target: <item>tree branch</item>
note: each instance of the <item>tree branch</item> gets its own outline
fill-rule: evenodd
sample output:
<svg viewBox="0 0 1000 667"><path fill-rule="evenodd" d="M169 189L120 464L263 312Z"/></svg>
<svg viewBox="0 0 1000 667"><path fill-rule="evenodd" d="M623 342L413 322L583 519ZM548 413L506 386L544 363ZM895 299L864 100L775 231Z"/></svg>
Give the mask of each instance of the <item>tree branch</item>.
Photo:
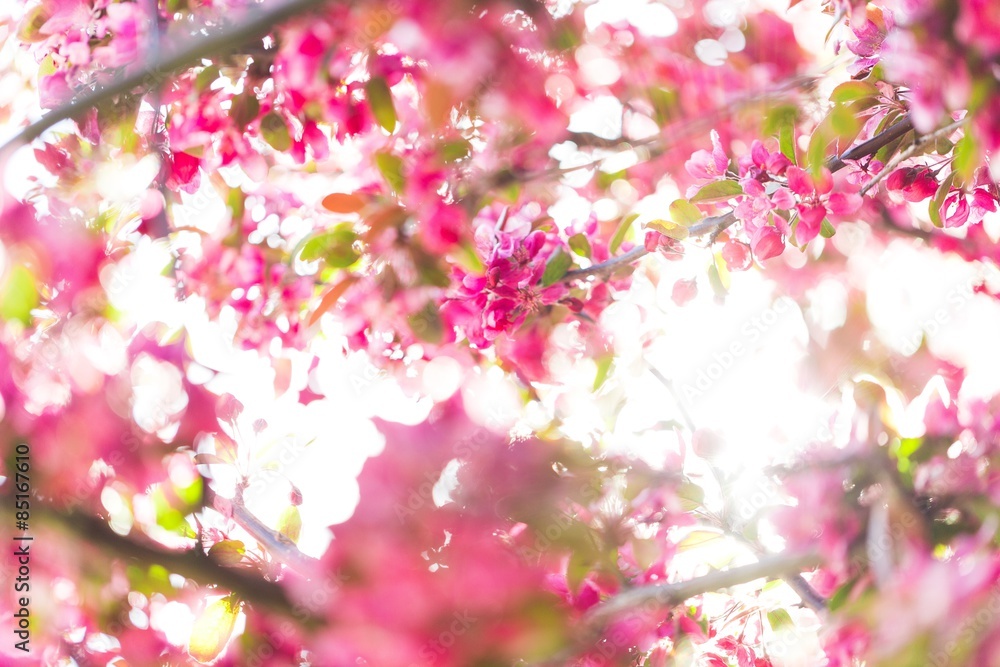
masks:
<svg viewBox="0 0 1000 667"><path fill-rule="evenodd" d="M847 166L846 160L854 160L874 154L883 147L898 139L913 129L911 117L907 116L872 138L853 147L841 155L830 158L826 164L831 173L836 172ZM642 245L622 255L584 269L571 270L565 274L562 281L570 281L591 276L606 276L621 266L636 261L648 253ZM697 237L709 235L713 238L737 221L733 210L720 215L706 217L688 228L688 236ZM944 130L952 131L964 120L931 134L935 136Z"/></svg>
<svg viewBox="0 0 1000 667"><path fill-rule="evenodd" d="M566 282L590 276L605 276L609 275L619 268L631 264L649 253L643 245L639 245L623 254L619 256L584 269L577 269L569 271L563 276L562 281Z"/></svg>
<svg viewBox="0 0 1000 667"><path fill-rule="evenodd" d="M906 134L913 129L911 116L906 115L899 121L872 138L853 147L840 156L835 156L828 161L826 166L831 172L835 172L847 166L845 160L855 160L875 154L878 150Z"/></svg>
<svg viewBox="0 0 1000 667"><path fill-rule="evenodd" d="M906 149L893 158L883 169L880 173L876 175L860 190L860 194L864 195L878 184L884 178L888 175L901 163L912 156L921 148L931 141L952 133L966 123L968 116L962 119L949 124L930 133L919 137Z"/></svg>
<svg viewBox="0 0 1000 667"><path fill-rule="evenodd" d="M814 553L775 556L762 559L755 563L722 571L718 571L683 582L646 586L625 591L594 607L584 620L589 626L599 628L617 615L648 605L659 607L669 607L676 606L695 596L746 583L762 578L774 579L797 573L821 563L820 557Z"/></svg>
<svg viewBox="0 0 1000 667"><path fill-rule="evenodd" d="M299 605L295 604L279 584L265 580L257 573L221 566L196 549L180 550L169 549L158 545L154 541L122 536L115 532L100 518L76 510L60 511L34 499L32 507L36 517L75 535L81 542L94 545L116 558L139 561L145 565L158 564L166 569L204 585L214 585L236 594L244 600L264 610L281 614L310 625L319 620Z"/></svg>
<svg viewBox="0 0 1000 667"><path fill-rule="evenodd" d="M729 498L728 489L725 478L717 466L707 460L705 461L719 485L724 503L723 515L719 521L720 527L730 536L744 543L759 556L767 554L764 548L757 542L748 538L740 531L734 528L725 508L729 506ZM802 602L817 612L826 608L826 601L799 573L792 573L781 576L783 580L798 594ZM686 408L672 381L662 374L653 366L647 363L647 368L665 387L672 397L688 428L692 434L696 431L696 425Z"/></svg>
<svg viewBox="0 0 1000 667"><path fill-rule="evenodd" d="M247 509L240 499L232 500L219 496L205 483L204 494L206 504L225 516L230 518L254 538L272 557L307 577L315 573L319 565L319 561L302 553L293 542L279 532L269 527Z"/></svg>
<svg viewBox="0 0 1000 667"><path fill-rule="evenodd" d="M297 15L321 5L328 0L288 0L277 6L247 12L245 21L236 25L231 25L207 37L192 37L170 49L163 49L155 61L122 77L75 98L66 104L51 111L29 125L0 148L0 156L4 156L15 149L36 139L55 124L67 119L76 118L85 111L115 96L141 86L152 86L168 73L196 64L203 58L215 57L253 40L262 38L278 25Z"/></svg>

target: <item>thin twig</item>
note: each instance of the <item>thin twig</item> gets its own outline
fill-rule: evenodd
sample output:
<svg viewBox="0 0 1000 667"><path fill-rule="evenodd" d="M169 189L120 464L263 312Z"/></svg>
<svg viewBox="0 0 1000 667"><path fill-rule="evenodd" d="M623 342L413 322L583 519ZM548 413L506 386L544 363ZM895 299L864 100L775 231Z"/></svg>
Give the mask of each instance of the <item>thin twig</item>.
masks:
<svg viewBox="0 0 1000 667"><path fill-rule="evenodd" d="M846 160L855 160L866 156L875 154L878 150L894 141L913 129L912 122L908 115L871 139L851 148L841 155L832 157L827 161L826 166L832 173L840 170L847 166ZM640 246L620 256L592 266L567 272L562 280L569 281L594 276L607 275L624 264L633 262L648 254L644 247ZM712 241L719 233L737 222L734 212L730 211L723 214L706 217L688 228L688 237L697 237L709 235ZM927 138L939 136L942 132L951 131L962 124L964 120L927 135ZM869 185L875 183L890 169L886 168ZM863 188L861 195L868 191Z"/></svg>
<svg viewBox="0 0 1000 667"><path fill-rule="evenodd" d="M314 574L320 565L319 561L302 553L291 540L279 532L269 527L247 509L241 499L227 499L219 496L206 485L204 493L206 505L230 518L254 538L273 558L306 576Z"/></svg>
<svg viewBox="0 0 1000 667"><path fill-rule="evenodd" d="M605 276L610 274L621 267L631 264L649 253L643 245L639 245L619 256L584 269L578 269L569 271L563 276L562 281L566 282L589 276Z"/></svg>
<svg viewBox="0 0 1000 667"><path fill-rule="evenodd" d="M860 190L859 194L864 195L872 189L888 175L900 164L925 146L931 141L943 136L950 134L966 123L968 116L925 135L920 136L906 149L896 156Z"/></svg>
<svg viewBox="0 0 1000 667"><path fill-rule="evenodd" d="M231 25L207 37L192 37L170 49L164 49L155 61L78 97L46 114L26 127L0 148L0 156L34 140L58 122L77 117L86 111L113 97L139 87L156 85L162 77L170 73L198 63L201 59L215 57L268 34L278 25L296 16L321 5L328 0L290 0L277 6L247 12L244 21L237 25Z"/></svg>
<svg viewBox="0 0 1000 667"><path fill-rule="evenodd" d="M797 572L781 576L783 580L797 593L802 601L814 611L818 612L826 609L826 600ZM652 364L647 363L647 368L665 387L671 395L689 430L693 434L696 429L696 424L684 405L672 381L662 374ZM728 513L724 508L722 520L718 523L724 532L745 544L760 556L769 554L758 542L747 538L733 526L728 517ZM720 488L724 501L728 506L727 489L727 484L724 476L719 468L706 460L706 463Z"/></svg>
<svg viewBox="0 0 1000 667"><path fill-rule="evenodd" d="M645 586L625 591L596 606L586 619L586 623L593 627L599 627L618 615L650 605L661 608L679 605L692 597L746 583L762 578L773 579L797 573L821 563L821 559L815 552L806 554L782 555L764 558L752 564L712 573L683 582Z"/></svg>
<svg viewBox="0 0 1000 667"><path fill-rule="evenodd" d="M152 541L120 535L111 529L105 521L87 513L74 510L61 511L36 500L31 504L36 517L48 523L56 525L73 534L82 542L96 546L118 559L141 562L145 565L158 564L170 572L179 574L200 584L216 586L236 594L242 599L265 610L292 617L309 625L318 620L291 600L280 584L262 579L258 572L221 566L199 549L180 550L163 547Z"/></svg>
<svg viewBox="0 0 1000 667"><path fill-rule="evenodd" d="M840 156L835 156L828 161L826 166L833 173L847 166L846 160L855 160L875 154L878 150L906 134L913 129L911 116L905 115L902 119L872 138L853 147Z"/></svg>

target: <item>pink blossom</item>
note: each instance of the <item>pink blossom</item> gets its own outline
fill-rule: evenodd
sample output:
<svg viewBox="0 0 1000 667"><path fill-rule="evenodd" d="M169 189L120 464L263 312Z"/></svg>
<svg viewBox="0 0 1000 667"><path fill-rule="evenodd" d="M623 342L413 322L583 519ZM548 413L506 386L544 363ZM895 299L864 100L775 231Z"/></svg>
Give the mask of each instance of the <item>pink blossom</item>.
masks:
<svg viewBox="0 0 1000 667"><path fill-rule="evenodd" d="M740 158L740 175L743 179L747 177L763 182L769 180L774 176L783 176L792 162L782 152L770 152L760 140L753 140L749 156Z"/></svg>
<svg viewBox="0 0 1000 667"><path fill-rule="evenodd" d="M795 231L796 241L801 245L806 244L818 235L823 221L829 213L844 215L855 212L863 204L859 194L847 192L833 192L833 181L830 171L824 167L818 177L814 178L801 169L793 166L787 170L789 189L798 196L797 210L799 215L799 221Z"/></svg>
<svg viewBox="0 0 1000 667"><path fill-rule="evenodd" d="M718 131L712 130L710 135L713 148L711 152L703 149L694 152L685 163L685 168L692 177L701 180L713 180L725 175L729 162L728 158L721 144Z"/></svg>
<svg viewBox="0 0 1000 667"><path fill-rule="evenodd" d="M959 40L977 50L985 59L991 59L1000 54L1000 7L991 0L964 0L959 6L959 17L955 27L955 33Z"/></svg>
<svg viewBox="0 0 1000 667"><path fill-rule="evenodd" d="M897 169L885 179L886 189L894 199L901 201L918 202L933 196L938 188L938 183L930 169L926 167L907 167Z"/></svg>
<svg viewBox="0 0 1000 667"><path fill-rule="evenodd" d="M749 268L752 264L751 249L746 243L734 240L729 240L724 245L722 251L722 256L730 271L743 271Z"/></svg>
<svg viewBox="0 0 1000 667"><path fill-rule="evenodd" d="M683 306L697 296L697 280L693 279L681 279L675 282L672 291L672 299L675 304L679 306Z"/></svg>
<svg viewBox="0 0 1000 667"><path fill-rule="evenodd" d="M758 228L754 233L751 239L750 244L752 250L755 258L759 261L763 261L779 255L784 251L785 247L784 241L781 234L774 227L765 225Z"/></svg>

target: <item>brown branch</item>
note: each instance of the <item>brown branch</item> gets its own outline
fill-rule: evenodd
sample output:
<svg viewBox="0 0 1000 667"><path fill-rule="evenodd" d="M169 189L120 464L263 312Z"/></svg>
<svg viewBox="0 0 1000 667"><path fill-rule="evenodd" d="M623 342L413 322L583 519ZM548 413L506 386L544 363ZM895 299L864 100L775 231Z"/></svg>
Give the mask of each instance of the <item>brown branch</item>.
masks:
<svg viewBox="0 0 1000 667"><path fill-rule="evenodd" d="M883 169L880 173L876 175L859 191L863 195L872 189L901 163L914 155L931 141L943 136L949 135L966 123L968 116L962 119L949 124L930 133L919 137L906 149L893 158Z"/></svg>
<svg viewBox="0 0 1000 667"><path fill-rule="evenodd" d="M200 584L215 586L231 592L260 609L288 616L308 625L316 623L320 620L291 600L283 588L277 583L263 579L261 575L219 565L199 549L176 550L163 547L148 539L123 536L113 531L103 519L77 510L60 511L35 499L32 504L33 517L57 526L72 534L83 543L91 544L107 552L111 557L131 561L138 561L145 565L159 564L170 572L179 574Z"/></svg>
<svg viewBox="0 0 1000 667"><path fill-rule="evenodd" d="M853 147L840 156L833 157L828 161L826 166L831 172L835 172L847 166L845 160L855 160L875 154L878 150L894 141L913 129L912 120L908 114L899 121L872 138Z"/></svg>
<svg viewBox="0 0 1000 667"><path fill-rule="evenodd" d="M908 115L901 120L870 139L853 147L841 155L830 158L825 165L833 173L847 166L846 160L854 160L874 154L883 147L898 139L913 129L912 121ZM606 276L624 264L633 262L648 254L644 247L640 246L622 255L587 268L567 272L562 280L569 281L594 276ZM737 221L733 211L719 215L706 217L688 228L689 236L699 237L709 235L712 240L721 232ZM955 128L949 125L950 131Z"/></svg>
<svg viewBox="0 0 1000 667"><path fill-rule="evenodd" d="M248 11L242 23L229 26L210 36L190 38L170 49L164 49L155 61L102 86L75 98L66 104L51 111L25 128L0 148L0 156L34 140L58 122L79 117L82 113L111 98L139 87L154 86L167 74L196 64L203 59L217 56L268 34L278 25L304 12L320 6L326 0L289 0L283 4L265 9Z"/></svg>

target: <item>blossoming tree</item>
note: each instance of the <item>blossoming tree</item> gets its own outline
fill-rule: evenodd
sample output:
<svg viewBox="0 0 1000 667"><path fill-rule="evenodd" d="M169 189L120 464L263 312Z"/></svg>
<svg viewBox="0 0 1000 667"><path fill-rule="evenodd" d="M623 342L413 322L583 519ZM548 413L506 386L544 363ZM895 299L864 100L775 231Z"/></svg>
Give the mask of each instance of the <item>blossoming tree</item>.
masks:
<svg viewBox="0 0 1000 667"><path fill-rule="evenodd" d="M326 0L36 0L8 9L2 24L3 195L0 205L0 422L4 551L3 664L88 665L712 665L1000 665L1000 423L994 389L957 350L977 345L966 328L950 348L933 337L963 308L998 309L1000 96L1000 5L990 0L745 1ZM776 404L771 447L753 455L752 471L732 461L751 445L696 399L714 394L781 318L794 318L801 335L783 352L795 371L783 381L823 406L803 439L781 430L800 410L769 395L766 366L735 404ZM933 284L939 265L963 277L943 298L917 293L902 311L933 301L928 321L891 338L872 273L899 253L912 253ZM695 330L702 344L663 350L701 311L739 308L749 285L768 286L769 301L733 330ZM689 383L669 359L701 355Z"/></svg>

